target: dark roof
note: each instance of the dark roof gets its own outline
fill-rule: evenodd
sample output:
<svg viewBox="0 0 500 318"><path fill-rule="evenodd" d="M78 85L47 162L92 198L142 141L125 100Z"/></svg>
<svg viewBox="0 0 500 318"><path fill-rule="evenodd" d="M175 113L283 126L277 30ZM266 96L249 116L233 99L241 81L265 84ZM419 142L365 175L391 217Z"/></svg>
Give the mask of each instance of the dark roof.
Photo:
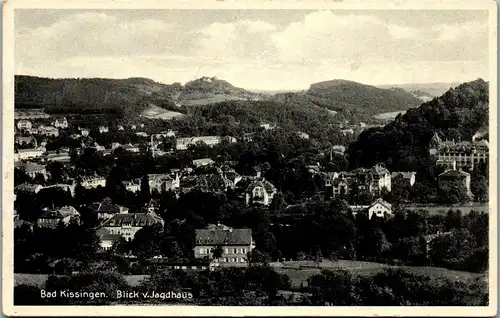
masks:
<svg viewBox="0 0 500 318"><path fill-rule="evenodd" d="M123 225L127 225L135 227L140 227L149 226L153 225L157 223L163 223L163 220L159 216L154 213L119 213L121 214L116 214L104 223L103 226L108 227L120 227Z"/></svg>
<svg viewBox="0 0 500 318"><path fill-rule="evenodd" d="M77 210L72 207L65 206L57 210L49 210L44 212L39 218L40 219L60 219L64 218L68 216L79 216L79 214Z"/></svg>
<svg viewBox="0 0 500 318"><path fill-rule="evenodd" d="M233 229L226 227L225 228L197 229L195 231L196 235L196 239L195 244L200 245L250 245L252 242L252 229Z"/></svg>
<svg viewBox="0 0 500 318"><path fill-rule="evenodd" d="M96 213L102 213L113 214L120 213L120 207L117 205L109 202L105 200L102 201L104 202L97 202L93 203L89 206L90 210Z"/></svg>
<svg viewBox="0 0 500 318"><path fill-rule="evenodd" d="M119 234L113 234L109 232L110 231L104 228L101 228L96 231L96 234L102 241L106 240L113 241L117 240L122 236Z"/></svg>
<svg viewBox="0 0 500 318"><path fill-rule="evenodd" d="M466 172L459 170L447 170L439 175L438 177L441 178L463 178L469 176L470 176L470 174Z"/></svg>
<svg viewBox="0 0 500 318"><path fill-rule="evenodd" d="M259 186L264 188L267 193L271 193L276 191L276 189L269 181L265 180L258 180L254 181L247 187L246 192L251 192L254 188Z"/></svg>

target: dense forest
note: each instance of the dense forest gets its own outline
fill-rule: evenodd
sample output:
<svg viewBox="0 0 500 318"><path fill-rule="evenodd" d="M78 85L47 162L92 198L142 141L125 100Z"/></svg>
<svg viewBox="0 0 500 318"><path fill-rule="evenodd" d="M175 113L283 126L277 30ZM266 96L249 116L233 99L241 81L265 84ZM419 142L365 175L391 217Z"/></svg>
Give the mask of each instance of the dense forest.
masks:
<svg viewBox="0 0 500 318"><path fill-rule="evenodd" d="M431 164L428 149L429 143L434 133L438 133L450 140L456 140L471 141L473 135L479 130L487 130L488 124L488 100L489 96L488 83L481 79L462 84L441 96L423 104L419 108L410 109L403 115L398 115L394 121L381 128L373 128L363 131L356 142L350 145L348 150L349 160L351 168L362 166L370 166L376 163L384 163L390 171L416 171L428 175Z"/></svg>

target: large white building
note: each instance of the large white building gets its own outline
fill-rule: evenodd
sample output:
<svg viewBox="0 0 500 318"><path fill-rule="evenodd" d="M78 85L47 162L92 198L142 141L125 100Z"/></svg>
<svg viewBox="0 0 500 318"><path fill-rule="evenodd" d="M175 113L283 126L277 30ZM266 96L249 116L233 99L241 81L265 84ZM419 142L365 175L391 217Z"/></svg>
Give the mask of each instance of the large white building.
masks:
<svg viewBox="0 0 500 318"><path fill-rule="evenodd" d="M146 226L151 226L158 223L164 225L164 220L155 213L150 211L146 213L118 213L114 215L105 222L103 224L103 228L108 231L109 234L117 234L123 237L128 241L131 241L139 230Z"/></svg>
<svg viewBox="0 0 500 318"><path fill-rule="evenodd" d="M430 141L429 154L433 156L437 159L437 164L450 168L455 161L456 168L461 169L466 167L473 169L480 162L488 162L489 152L489 144L487 140L478 140L457 142L448 140L443 141L436 132Z"/></svg>
<svg viewBox="0 0 500 318"><path fill-rule="evenodd" d="M236 142L236 139L233 137L210 136L209 136L198 136L200 137L196 137L178 138L176 141L176 150L186 150L191 145L195 145L199 143L202 143L208 146L212 147L220 143L224 140L226 140L231 143Z"/></svg>
<svg viewBox="0 0 500 318"><path fill-rule="evenodd" d="M30 148L26 149L18 149L16 153L14 155L14 160L17 161L41 157L43 156L46 150L45 148Z"/></svg>
<svg viewBox="0 0 500 318"><path fill-rule="evenodd" d="M103 177L98 176L94 176L92 177L85 177L81 180L80 184L83 188L88 189L97 188L98 186L105 187L106 183L106 179Z"/></svg>

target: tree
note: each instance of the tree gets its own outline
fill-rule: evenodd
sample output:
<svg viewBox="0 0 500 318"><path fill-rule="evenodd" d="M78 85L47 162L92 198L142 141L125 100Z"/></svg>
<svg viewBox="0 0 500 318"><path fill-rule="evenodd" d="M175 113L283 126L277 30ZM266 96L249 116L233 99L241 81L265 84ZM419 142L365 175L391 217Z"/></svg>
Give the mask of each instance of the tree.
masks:
<svg viewBox="0 0 500 318"><path fill-rule="evenodd" d="M132 253L140 259L143 260L160 254L163 237L163 226L157 223L151 226L146 226L141 229L137 231L131 244Z"/></svg>
<svg viewBox="0 0 500 318"><path fill-rule="evenodd" d="M144 204L148 202L151 198L151 192L149 184L148 176L146 175L144 175L141 180L140 197L141 203Z"/></svg>
<svg viewBox="0 0 500 318"><path fill-rule="evenodd" d="M356 298L356 289L353 277L347 272L342 270L340 271L322 271L321 274L312 276L308 280L309 289L312 294L312 302L316 305L335 305L339 306L354 305Z"/></svg>
<svg viewBox="0 0 500 318"><path fill-rule="evenodd" d="M224 250L221 245L217 245L213 250L212 255L212 257L215 261L217 258L217 260L221 258L224 252Z"/></svg>

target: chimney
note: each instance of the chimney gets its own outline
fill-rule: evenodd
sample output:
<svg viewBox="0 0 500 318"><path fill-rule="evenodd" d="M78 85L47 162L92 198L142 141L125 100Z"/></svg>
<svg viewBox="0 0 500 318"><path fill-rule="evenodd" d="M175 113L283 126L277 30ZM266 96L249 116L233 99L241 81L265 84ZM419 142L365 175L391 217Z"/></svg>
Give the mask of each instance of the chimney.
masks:
<svg viewBox="0 0 500 318"><path fill-rule="evenodd" d="M456 162L455 159L452 163L452 170L456 170Z"/></svg>

